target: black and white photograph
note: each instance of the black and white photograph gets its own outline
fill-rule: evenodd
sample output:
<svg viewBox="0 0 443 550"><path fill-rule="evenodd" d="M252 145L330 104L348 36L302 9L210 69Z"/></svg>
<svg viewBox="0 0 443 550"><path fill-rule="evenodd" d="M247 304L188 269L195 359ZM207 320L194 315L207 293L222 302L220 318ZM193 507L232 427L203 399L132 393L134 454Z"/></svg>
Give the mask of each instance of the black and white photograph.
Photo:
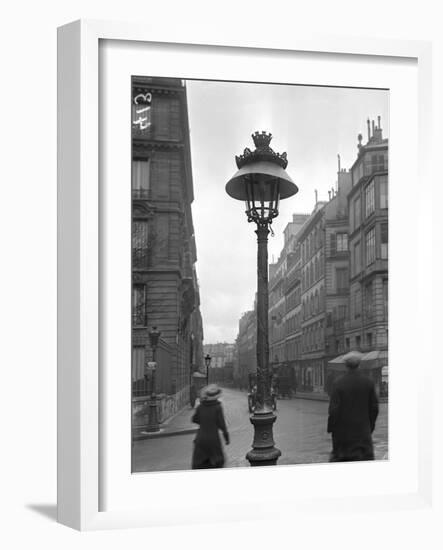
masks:
<svg viewBox="0 0 443 550"><path fill-rule="evenodd" d="M128 100L128 122L132 127L132 181L121 183L132 188L132 364L126 366L131 379L132 473L199 469L388 460L389 361L388 356L388 214L389 90L271 83L218 81L133 75Z"/></svg>

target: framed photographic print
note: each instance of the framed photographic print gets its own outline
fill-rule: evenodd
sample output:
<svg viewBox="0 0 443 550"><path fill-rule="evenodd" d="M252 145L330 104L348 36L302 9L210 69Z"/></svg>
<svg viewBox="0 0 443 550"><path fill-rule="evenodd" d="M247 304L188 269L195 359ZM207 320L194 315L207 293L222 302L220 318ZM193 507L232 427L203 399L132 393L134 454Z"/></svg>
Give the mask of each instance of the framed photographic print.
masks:
<svg viewBox="0 0 443 550"><path fill-rule="evenodd" d="M177 36L158 36L138 25L84 21L59 28L59 322L58 451L59 521L79 529L91 529L282 517L322 510L350 511L357 501L365 512L429 506L431 491L429 405L423 392L432 374L426 365L417 373L417 357L422 356L419 294L429 251L419 243L426 223L420 205L430 184L426 174L429 114L430 51L426 43L300 37L276 42L216 39L209 45ZM217 485L218 513L197 497ZM406 334L418 335L404 346Z"/></svg>

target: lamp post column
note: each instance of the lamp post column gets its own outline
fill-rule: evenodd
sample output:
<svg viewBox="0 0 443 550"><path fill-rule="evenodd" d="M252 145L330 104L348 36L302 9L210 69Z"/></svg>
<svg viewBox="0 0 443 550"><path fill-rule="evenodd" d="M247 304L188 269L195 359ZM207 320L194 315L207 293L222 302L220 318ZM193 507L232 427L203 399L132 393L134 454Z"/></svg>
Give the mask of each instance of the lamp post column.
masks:
<svg viewBox="0 0 443 550"><path fill-rule="evenodd" d="M275 465L282 452L274 446L273 427L276 417L272 409L269 364L268 317L268 255L267 244L269 229L272 219L278 216L279 199L285 199L297 193L298 189L285 170L288 163L286 153L276 153L269 145L273 134L256 131L252 136L256 149L252 151L245 147L243 154L235 157L238 170L226 184L226 192L233 198L245 202L248 222L255 222L258 246L257 258L257 389L256 406L250 420L254 427L254 435L252 449L246 456L252 466L260 466Z"/></svg>
<svg viewBox="0 0 443 550"><path fill-rule="evenodd" d="M275 447L273 435L273 425L277 416L273 413L270 392L269 354L268 317L268 253L267 246L269 230L268 222L265 223L257 223L257 231L256 229L258 247L257 256L257 401L255 410L250 420L254 427L254 437L251 451L247 453L246 457L252 466L258 466L275 465L282 452Z"/></svg>
<svg viewBox="0 0 443 550"><path fill-rule="evenodd" d="M158 419L157 408L156 385L156 373L157 365L156 361L157 357L157 347L160 334L154 326L153 329L149 334L150 341L152 350L153 362L152 368L150 369L151 373L151 391L149 404L148 425L146 429L147 432L156 432L160 431Z"/></svg>

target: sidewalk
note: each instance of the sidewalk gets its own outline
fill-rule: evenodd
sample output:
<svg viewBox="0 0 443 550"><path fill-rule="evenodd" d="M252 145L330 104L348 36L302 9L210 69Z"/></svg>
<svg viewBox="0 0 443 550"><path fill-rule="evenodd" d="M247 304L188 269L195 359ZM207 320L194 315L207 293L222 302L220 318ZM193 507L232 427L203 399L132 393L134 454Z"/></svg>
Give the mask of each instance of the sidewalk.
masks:
<svg viewBox="0 0 443 550"><path fill-rule="evenodd" d="M168 419L160 425L160 431L152 433L146 432L144 427L137 427L133 429L133 441L155 438L164 437L194 433L198 430L198 426L194 423L192 423L191 418L195 409L191 409L190 405L186 405L183 409Z"/></svg>
<svg viewBox="0 0 443 550"><path fill-rule="evenodd" d="M321 401L329 401L329 397L327 393L313 392L302 392L297 390L297 391L294 397L297 398L301 399L305 399Z"/></svg>
<svg viewBox="0 0 443 550"><path fill-rule="evenodd" d="M297 391L294 397L296 398L313 400L322 401L329 401L329 396L327 393L313 392L303 392ZM388 402L388 398L383 396L384 397L379 397L379 403L386 403Z"/></svg>

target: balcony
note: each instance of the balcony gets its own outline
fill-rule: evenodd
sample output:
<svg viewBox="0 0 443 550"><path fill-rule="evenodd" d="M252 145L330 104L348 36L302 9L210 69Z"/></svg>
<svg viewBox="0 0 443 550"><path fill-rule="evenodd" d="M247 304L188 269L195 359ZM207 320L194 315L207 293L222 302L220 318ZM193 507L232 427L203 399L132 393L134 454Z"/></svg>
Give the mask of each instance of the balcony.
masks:
<svg viewBox="0 0 443 550"><path fill-rule="evenodd" d="M144 189L140 188L138 189L132 189L132 199L135 200L147 200L151 199L151 190L149 189Z"/></svg>
<svg viewBox="0 0 443 550"><path fill-rule="evenodd" d="M285 294L290 288L301 282L301 270L299 269L295 269L288 274L284 280L284 283L283 288Z"/></svg>

